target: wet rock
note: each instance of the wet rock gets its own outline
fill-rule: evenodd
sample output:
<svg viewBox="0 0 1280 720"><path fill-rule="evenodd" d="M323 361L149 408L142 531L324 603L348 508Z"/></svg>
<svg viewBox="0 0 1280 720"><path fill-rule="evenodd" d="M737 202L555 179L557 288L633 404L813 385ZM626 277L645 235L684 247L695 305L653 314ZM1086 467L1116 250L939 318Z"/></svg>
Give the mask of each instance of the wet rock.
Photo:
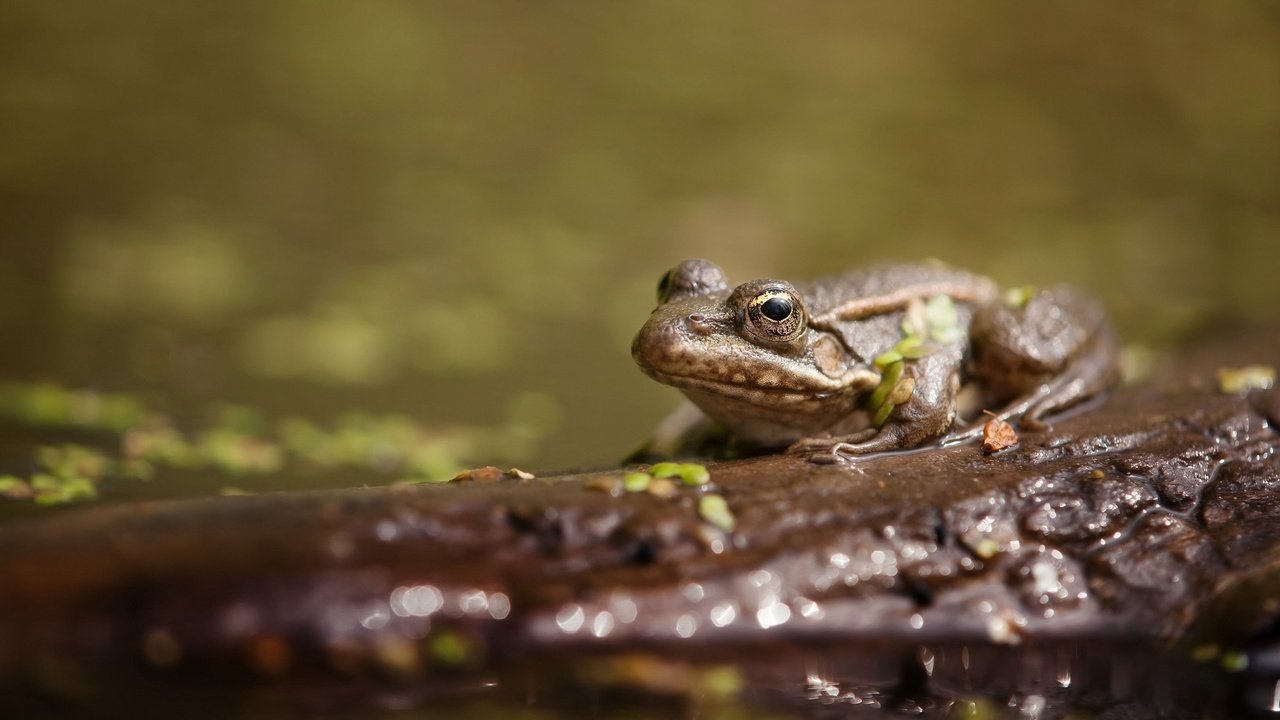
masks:
<svg viewBox="0 0 1280 720"><path fill-rule="evenodd" d="M1223 556L1234 567L1249 567L1276 555L1280 534L1280 457L1273 456L1267 460L1235 460L1225 463L1205 492L1201 513L1201 518L1207 532Z"/></svg>
<svg viewBox="0 0 1280 720"><path fill-rule="evenodd" d="M160 671L236 677L398 682L449 692L492 675L522 688L530 677L581 677L582 664L610 657L609 681L587 672L597 686L640 682L700 692L718 662L775 683L788 652L828 668L838 646L844 674L793 679L796 696L849 704L855 699L945 714L955 701L905 691L903 663L923 673L922 648L1024 648L1008 662L1062 664L1051 644L1100 638L1141 647L1259 641L1280 621L1280 441L1275 430L1280 395L1273 391L1223 396L1210 381L1188 381L1215 362L1203 348L1184 371L1150 385L1119 390L1106 402L1057 420L1051 431L1019 431L1020 445L989 456L977 445L869 457L844 465L815 465L793 456L769 456L712 465L707 484L676 484L665 494L620 491L622 474L612 472L326 493L273 494L89 509L0 528L0 686L30 684L59 695L65 687L126 688ZM1026 685L1021 696L1085 686L1079 666L1030 674L1056 686ZM698 512L707 493L722 496L735 522L714 525ZM934 670L986 671L931 649ZM1259 335L1257 353L1280 356L1280 335ZM671 667L691 668L677 683Z"/></svg>

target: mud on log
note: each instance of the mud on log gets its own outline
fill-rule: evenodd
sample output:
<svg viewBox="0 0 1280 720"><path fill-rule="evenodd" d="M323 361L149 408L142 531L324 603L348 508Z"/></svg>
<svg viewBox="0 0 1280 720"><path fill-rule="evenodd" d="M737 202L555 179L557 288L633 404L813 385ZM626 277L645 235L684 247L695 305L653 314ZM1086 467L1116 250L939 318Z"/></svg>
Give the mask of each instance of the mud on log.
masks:
<svg viewBox="0 0 1280 720"><path fill-rule="evenodd" d="M1102 405L1060 420L1046 433L1022 433L1018 447L992 455L967 446L866 458L852 465L821 466L785 455L714 464L705 487L681 487L669 497L609 490L619 472L332 492L275 494L96 508L0 528L0 685L31 687L56 696L91 698L132 678L345 679L355 683L456 689L486 679L521 677L587 657L615 683L633 661L645 664L645 690L653 690L666 658L774 667L790 652L835 647L897 663L884 647L1034 647L1069 641L1235 647L1273 627L1280 612L1280 436L1280 390L1226 396L1216 388L1215 368L1280 359L1280 333L1267 333L1238 346L1220 342L1148 384L1120 390ZM699 517L698 498L711 491L725 496L737 522L727 533Z"/></svg>

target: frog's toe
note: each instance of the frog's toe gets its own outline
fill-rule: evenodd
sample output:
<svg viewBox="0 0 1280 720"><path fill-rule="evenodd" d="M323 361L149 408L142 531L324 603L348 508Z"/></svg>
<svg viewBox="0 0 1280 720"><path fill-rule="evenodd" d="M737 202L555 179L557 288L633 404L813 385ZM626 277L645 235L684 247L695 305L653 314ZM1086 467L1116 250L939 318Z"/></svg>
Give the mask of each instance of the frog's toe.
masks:
<svg viewBox="0 0 1280 720"><path fill-rule="evenodd" d="M865 454L861 449L859 444L844 442L833 442L826 446L805 451L803 455L808 462L818 465L847 465L852 464L861 456Z"/></svg>
<svg viewBox="0 0 1280 720"><path fill-rule="evenodd" d="M820 437L804 438L795 442L787 448L786 453L807 455L814 454L824 454L829 455L833 453L840 447L850 447L854 444L861 443L873 437L877 432L873 427L852 435L833 437Z"/></svg>
<svg viewBox="0 0 1280 720"><path fill-rule="evenodd" d="M838 453L834 447L829 449L812 452L805 455L805 459L812 464L821 465L833 465L848 461L845 457Z"/></svg>
<svg viewBox="0 0 1280 720"><path fill-rule="evenodd" d="M980 439L983 434L983 424L979 423L971 426L953 429L952 431L938 440L937 443L939 446L946 447L974 442Z"/></svg>
<svg viewBox="0 0 1280 720"><path fill-rule="evenodd" d="M805 455L813 453L823 453L830 452L831 447L836 443L832 438L804 438L787 447L786 454L792 454Z"/></svg>

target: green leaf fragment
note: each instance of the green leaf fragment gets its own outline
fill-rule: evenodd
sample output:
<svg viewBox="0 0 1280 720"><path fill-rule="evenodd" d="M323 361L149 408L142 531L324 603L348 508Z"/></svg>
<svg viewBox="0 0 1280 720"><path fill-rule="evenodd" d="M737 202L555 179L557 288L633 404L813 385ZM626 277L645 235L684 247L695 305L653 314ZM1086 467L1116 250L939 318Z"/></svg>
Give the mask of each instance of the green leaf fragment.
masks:
<svg viewBox="0 0 1280 720"><path fill-rule="evenodd" d="M1220 392L1224 394L1240 394L1255 390L1265 390L1270 388L1275 384L1276 372L1275 367L1260 365L1253 365L1237 368L1220 368L1217 372L1218 383Z"/></svg>
<svg viewBox="0 0 1280 720"><path fill-rule="evenodd" d="M902 376L904 368L904 364L901 360L886 367L879 383L872 393L867 402L868 407L872 409L879 409L885 402Z"/></svg>
<svg viewBox="0 0 1280 720"><path fill-rule="evenodd" d="M886 404L899 405L906 403L912 397L915 387L915 382L913 378L908 377L904 377L895 385L886 403Z"/></svg>
<svg viewBox="0 0 1280 720"><path fill-rule="evenodd" d="M976 542L972 548L975 555L984 560L988 560L994 557L1000 553L1001 548L1000 544L993 539L989 538L982 538Z"/></svg>
<svg viewBox="0 0 1280 720"><path fill-rule="evenodd" d="M623 486L626 491L631 492L642 492L646 490L653 478L650 474L642 472L628 472L623 479Z"/></svg>
<svg viewBox="0 0 1280 720"><path fill-rule="evenodd" d="M873 416L872 423L877 428L882 427L896 406L890 402L885 402L877 408Z"/></svg>
<svg viewBox="0 0 1280 720"><path fill-rule="evenodd" d="M1221 649L1217 644L1208 643L1196 646L1191 651L1191 658L1197 662L1210 662L1220 657Z"/></svg>
<svg viewBox="0 0 1280 720"><path fill-rule="evenodd" d="M738 695L745 686L745 682L740 671L735 667L726 665L714 667L703 673L701 685L706 692L712 695L722 697L732 697Z"/></svg>
<svg viewBox="0 0 1280 720"><path fill-rule="evenodd" d="M679 478L684 485L700 485L706 483L709 479L709 473L704 466L694 463L661 462L652 466L649 473L653 478Z"/></svg>
<svg viewBox="0 0 1280 720"><path fill-rule="evenodd" d="M457 632L443 631L436 634L430 641L430 651L433 657L442 664L451 665L459 665L469 662L472 656L473 650L469 642Z"/></svg>
<svg viewBox="0 0 1280 720"><path fill-rule="evenodd" d="M1012 287L1005 290L1001 297L1003 303L1012 308L1023 308L1038 291L1035 286L1027 285L1026 286Z"/></svg>
<svg viewBox="0 0 1280 720"><path fill-rule="evenodd" d="M925 315L928 328L928 336L936 341L944 343L950 343L958 341L962 336L958 315L954 302L949 295L940 294L932 297L925 303Z"/></svg>
<svg viewBox="0 0 1280 720"><path fill-rule="evenodd" d="M21 478L10 476L0 476L0 496L18 499L21 498L29 498L34 494L34 490L26 481Z"/></svg>
<svg viewBox="0 0 1280 720"><path fill-rule="evenodd" d="M680 473L681 464L672 462L661 462L652 466L649 473L654 477L678 477Z"/></svg>
<svg viewBox="0 0 1280 720"><path fill-rule="evenodd" d="M878 368L883 369L895 363L902 361L904 357L900 351L895 348L887 351L881 354L874 359L873 364Z"/></svg>
<svg viewBox="0 0 1280 720"><path fill-rule="evenodd" d="M974 697L959 700L954 705L948 717L957 720L996 720L1004 716L1001 707L984 698Z"/></svg>
<svg viewBox="0 0 1280 720"><path fill-rule="evenodd" d="M709 472L704 466L694 463L681 464L680 477L683 484L693 486L705 484L710 480L710 476Z"/></svg>
<svg viewBox="0 0 1280 720"><path fill-rule="evenodd" d="M51 505L90 499L97 497L97 488L90 479L78 476L64 477L42 473L32 477L30 484L32 488L36 493L34 500L38 505Z"/></svg>
<svg viewBox="0 0 1280 720"><path fill-rule="evenodd" d="M925 343L925 339L919 335L909 334L898 341L893 347L877 356L872 363L881 371L907 359L917 359L927 355L934 349Z"/></svg>
<svg viewBox="0 0 1280 720"><path fill-rule="evenodd" d="M909 302L903 316L900 326L903 333L907 336L923 337L927 335L929 328L924 304L917 298Z"/></svg>
<svg viewBox="0 0 1280 720"><path fill-rule="evenodd" d="M724 497L717 494L709 494L701 497L699 503L699 514L704 520L725 531L732 531L735 525L735 519Z"/></svg>
<svg viewBox="0 0 1280 720"><path fill-rule="evenodd" d="M1220 664L1223 669L1229 672L1241 672L1247 669L1249 664L1249 658L1247 653L1239 651L1230 651L1223 654L1220 660Z"/></svg>
<svg viewBox="0 0 1280 720"><path fill-rule="evenodd" d="M928 354L928 349L925 345L924 338L918 335L908 335L900 340L893 348L905 358L916 358Z"/></svg>

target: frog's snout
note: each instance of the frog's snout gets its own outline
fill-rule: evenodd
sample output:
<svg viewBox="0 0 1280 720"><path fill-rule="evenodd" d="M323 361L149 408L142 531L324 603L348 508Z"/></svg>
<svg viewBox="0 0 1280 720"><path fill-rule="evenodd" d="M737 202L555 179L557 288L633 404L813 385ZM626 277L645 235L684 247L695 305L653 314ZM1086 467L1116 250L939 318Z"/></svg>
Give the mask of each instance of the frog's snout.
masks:
<svg viewBox="0 0 1280 720"><path fill-rule="evenodd" d="M634 361L643 368L651 370L667 371L687 360L690 350L690 344L695 338L704 337L713 332L712 324L707 314L695 312L687 315L669 316L660 320L655 319L645 324L634 338L631 349Z"/></svg>
<svg viewBox="0 0 1280 720"><path fill-rule="evenodd" d="M640 367L647 369L663 366L670 362L671 349L679 340L669 324L650 322L644 325L634 338L631 347L632 358Z"/></svg>

